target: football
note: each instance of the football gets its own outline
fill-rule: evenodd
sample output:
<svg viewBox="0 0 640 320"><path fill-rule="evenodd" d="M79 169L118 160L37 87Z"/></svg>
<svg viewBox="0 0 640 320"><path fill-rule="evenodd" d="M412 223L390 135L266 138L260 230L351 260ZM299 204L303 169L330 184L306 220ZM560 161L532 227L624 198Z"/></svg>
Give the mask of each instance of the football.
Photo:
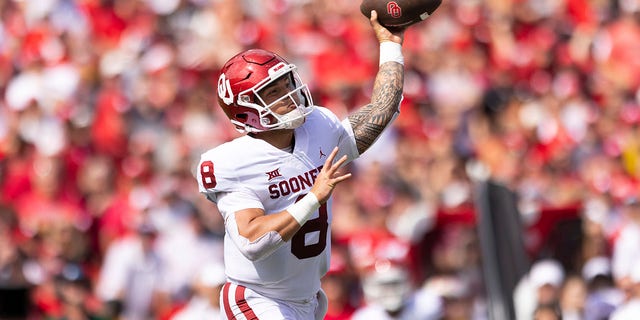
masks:
<svg viewBox="0 0 640 320"><path fill-rule="evenodd" d="M369 18L372 10L377 12L379 23L391 31L402 29L426 19L440 6L442 0L397 0L393 1L381 0L362 0L360 7L362 14Z"/></svg>

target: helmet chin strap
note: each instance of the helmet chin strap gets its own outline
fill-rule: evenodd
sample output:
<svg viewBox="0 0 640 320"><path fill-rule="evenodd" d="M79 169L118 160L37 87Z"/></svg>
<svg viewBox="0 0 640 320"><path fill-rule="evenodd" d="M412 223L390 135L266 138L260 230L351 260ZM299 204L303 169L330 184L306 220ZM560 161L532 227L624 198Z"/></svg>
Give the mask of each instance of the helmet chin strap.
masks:
<svg viewBox="0 0 640 320"><path fill-rule="evenodd" d="M280 116L280 121L282 124L279 129L294 129L299 127L303 124L305 119L304 114L301 108L296 108L288 113Z"/></svg>

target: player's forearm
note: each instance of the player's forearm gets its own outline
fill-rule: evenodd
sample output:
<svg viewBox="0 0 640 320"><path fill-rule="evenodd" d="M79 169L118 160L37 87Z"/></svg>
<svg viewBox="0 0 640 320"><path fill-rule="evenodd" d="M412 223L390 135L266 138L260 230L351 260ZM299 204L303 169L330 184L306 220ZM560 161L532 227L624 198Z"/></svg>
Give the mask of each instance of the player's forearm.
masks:
<svg viewBox="0 0 640 320"><path fill-rule="evenodd" d="M245 221L244 217L239 217L236 212L236 219L238 223L239 234L250 241L253 242L264 235L269 232L276 232L281 235L281 236L284 241L288 241L300 227L296 220L286 211L280 212L268 215L259 215Z"/></svg>
<svg viewBox="0 0 640 320"><path fill-rule="evenodd" d="M375 80L371 103L349 116L349 120L353 129L358 150L360 154L366 151L380 135L390 122L394 119L394 115L399 111L399 107L402 97L404 77L404 69L403 65L397 62L389 61L380 65L378 73Z"/></svg>
<svg viewBox="0 0 640 320"><path fill-rule="evenodd" d="M252 216L254 208L249 211L244 211L237 212L230 217L226 224L228 234L242 254L248 259L252 261L258 261L269 256L293 237L295 233L300 227L296 220L286 211L269 215L262 215Z"/></svg>

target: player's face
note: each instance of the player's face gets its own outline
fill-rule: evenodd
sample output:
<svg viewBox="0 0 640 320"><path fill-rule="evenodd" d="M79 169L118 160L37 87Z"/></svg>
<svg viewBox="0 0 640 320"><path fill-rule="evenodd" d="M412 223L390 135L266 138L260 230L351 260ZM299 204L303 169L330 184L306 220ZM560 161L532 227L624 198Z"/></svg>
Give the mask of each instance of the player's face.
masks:
<svg viewBox="0 0 640 320"><path fill-rule="evenodd" d="M276 80L258 92L258 94L265 104L269 106L274 113L282 115L287 113L295 109L299 99L295 93L291 94L296 88L295 84L290 73Z"/></svg>

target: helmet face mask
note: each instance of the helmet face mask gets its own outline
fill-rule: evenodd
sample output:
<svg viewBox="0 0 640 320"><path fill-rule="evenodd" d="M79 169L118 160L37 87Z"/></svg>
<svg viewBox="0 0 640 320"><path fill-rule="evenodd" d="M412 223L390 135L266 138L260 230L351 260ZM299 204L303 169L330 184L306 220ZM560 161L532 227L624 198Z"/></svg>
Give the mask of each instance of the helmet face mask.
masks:
<svg viewBox="0 0 640 320"><path fill-rule="evenodd" d="M307 86L301 80L296 71L296 67L275 54L264 50L255 49L243 52L230 59L223 68L218 81L218 103L239 132L258 132L282 129L294 129L302 124L305 118L314 108L310 93ZM291 104L295 105L294 109L284 115L273 111L284 105L289 107ZM280 89L270 89L276 87Z"/></svg>

